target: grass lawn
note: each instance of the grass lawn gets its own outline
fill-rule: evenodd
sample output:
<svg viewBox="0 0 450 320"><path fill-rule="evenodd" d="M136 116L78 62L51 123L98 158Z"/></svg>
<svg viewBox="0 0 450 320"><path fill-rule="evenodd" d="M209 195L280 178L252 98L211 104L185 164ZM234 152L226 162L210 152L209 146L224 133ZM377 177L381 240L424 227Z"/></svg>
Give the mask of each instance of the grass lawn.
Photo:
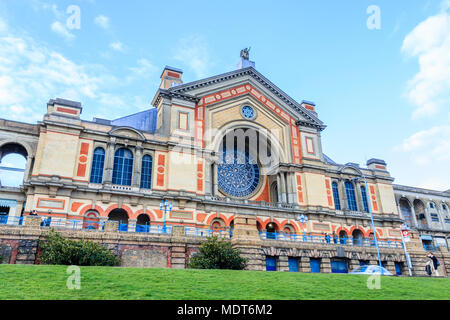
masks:
<svg viewBox="0 0 450 320"><path fill-rule="evenodd" d="M428 299L450 299L450 278L427 278L381 277L381 289L368 290L366 283L368 276L340 274L320 274L218 270L193 270L87 267L81 267L81 290L69 290L66 285L68 277L66 266L44 266L0 265L0 300L13 299L38 300L57 299L80 299L97 300L102 299L125 300L147 299L170 300L261 300L268 299L273 300L314 299L325 300L356 299L360 300L381 299L419 300Z"/></svg>

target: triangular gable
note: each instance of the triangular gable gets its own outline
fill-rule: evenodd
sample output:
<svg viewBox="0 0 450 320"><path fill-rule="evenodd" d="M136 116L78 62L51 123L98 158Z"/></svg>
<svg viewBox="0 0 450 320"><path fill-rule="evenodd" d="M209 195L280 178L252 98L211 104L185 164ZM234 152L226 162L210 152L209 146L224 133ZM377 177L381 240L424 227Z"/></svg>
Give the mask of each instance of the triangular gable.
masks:
<svg viewBox="0 0 450 320"><path fill-rule="evenodd" d="M173 94L184 94L198 96L203 96L199 103L210 104L225 100L241 94L250 94L267 106L288 122L293 122L292 118L282 109L286 109L297 117L300 124L315 127L322 131L326 126L311 112L299 104L271 82L263 76L252 67L236 70L228 73L176 86L169 89L168 91ZM255 85L250 84L244 85L237 85L231 88L213 93L211 93L210 87L226 81L235 80L238 78L249 76L255 80ZM283 107L265 94L264 90L260 90L257 86L264 88L270 92L283 102Z"/></svg>

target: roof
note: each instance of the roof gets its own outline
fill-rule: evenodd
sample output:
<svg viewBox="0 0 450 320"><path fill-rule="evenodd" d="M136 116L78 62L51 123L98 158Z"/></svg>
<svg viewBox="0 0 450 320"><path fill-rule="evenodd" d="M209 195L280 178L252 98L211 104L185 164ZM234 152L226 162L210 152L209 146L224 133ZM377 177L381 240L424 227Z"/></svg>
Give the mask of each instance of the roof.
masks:
<svg viewBox="0 0 450 320"><path fill-rule="evenodd" d="M203 79L196 81L183 84L168 89L168 92L172 94L187 94L192 90L218 83L242 76L249 75L266 88L273 94L285 103L294 114L297 114L306 119L306 121L301 121L297 124L316 127L320 130L326 129L326 125L312 112L302 106L260 73L252 67L248 67L246 68L238 69L230 72Z"/></svg>
<svg viewBox="0 0 450 320"><path fill-rule="evenodd" d="M151 109L140 112L113 120L109 120L97 118L94 118L94 122L101 124L111 125L116 126L123 126L130 127L135 129L152 133L156 132L157 112L157 108L151 108Z"/></svg>

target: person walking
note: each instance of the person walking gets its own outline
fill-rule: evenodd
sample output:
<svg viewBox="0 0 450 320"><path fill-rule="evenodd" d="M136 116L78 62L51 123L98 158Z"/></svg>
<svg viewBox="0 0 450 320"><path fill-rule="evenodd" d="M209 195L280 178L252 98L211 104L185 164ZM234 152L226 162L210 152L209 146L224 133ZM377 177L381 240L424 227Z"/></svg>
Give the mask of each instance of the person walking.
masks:
<svg viewBox="0 0 450 320"><path fill-rule="evenodd" d="M428 256L431 260L434 270L435 275L438 276L439 276L439 273L438 268L440 265L440 263L436 256L431 252L430 252Z"/></svg>
<svg viewBox="0 0 450 320"><path fill-rule="evenodd" d="M325 239L327 243L331 243L330 242L331 239L329 234L327 232L325 235Z"/></svg>

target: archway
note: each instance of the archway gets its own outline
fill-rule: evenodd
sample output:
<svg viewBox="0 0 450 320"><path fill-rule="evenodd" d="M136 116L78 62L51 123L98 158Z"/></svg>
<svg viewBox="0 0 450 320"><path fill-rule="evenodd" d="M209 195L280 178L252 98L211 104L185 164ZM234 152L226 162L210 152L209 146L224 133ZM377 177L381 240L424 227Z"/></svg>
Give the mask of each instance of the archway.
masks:
<svg viewBox="0 0 450 320"><path fill-rule="evenodd" d="M99 215L97 211L95 210L91 210L87 211L83 219L83 229L94 230L98 230L99 228Z"/></svg>
<svg viewBox="0 0 450 320"><path fill-rule="evenodd" d="M119 222L119 231L128 231L128 220L129 218L127 212L123 209L114 209L109 213L108 218L109 221L115 221Z"/></svg>
<svg viewBox="0 0 450 320"><path fill-rule="evenodd" d="M413 203L414 211L416 215L417 222L419 225L419 227L428 227L428 226L425 214L425 207L424 203L420 200L419 199L415 199Z"/></svg>
<svg viewBox="0 0 450 320"><path fill-rule="evenodd" d="M363 241L363 236L364 236L362 231L358 229L356 229L352 232L353 244L354 245L362 245Z"/></svg>
<svg viewBox="0 0 450 320"><path fill-rule="evenodd" d="M136 226L136 232L149 232L150 228L150 219L148 215L146 214L141 214L137 217Z"/></svg>
<svg viewBox="0 0 450 320"><path fill-rule="evenodd" d="M269 239L276 239L276 233L279 231L278 228L277 224L273 223L274 222L269 222L266 226L266 238Z"/></svg>
<svg viewBox="0 0 450 320"><path fill-rule="evenodd" d="M348 237L346 231L342 230L339 233L340 244L346 244L348 240Z"/></svg>
<svg viewBox="0 0 450 320"><path fill-rule="evenodd" d="M406 224L410 227L414 226L413 225L412 211L411 208L409 201L403 198L399 201L400 210L404 219Z"/></svg>
<svg viewBox="0 0 450 320"><path fill-rule="evenodd" d="M0 147L0 186L12 187L17 188L21 186L25 177L25 173L27 164L27 160L28 154L26 149L22 145L14 143L8 143Z"/></svg>

